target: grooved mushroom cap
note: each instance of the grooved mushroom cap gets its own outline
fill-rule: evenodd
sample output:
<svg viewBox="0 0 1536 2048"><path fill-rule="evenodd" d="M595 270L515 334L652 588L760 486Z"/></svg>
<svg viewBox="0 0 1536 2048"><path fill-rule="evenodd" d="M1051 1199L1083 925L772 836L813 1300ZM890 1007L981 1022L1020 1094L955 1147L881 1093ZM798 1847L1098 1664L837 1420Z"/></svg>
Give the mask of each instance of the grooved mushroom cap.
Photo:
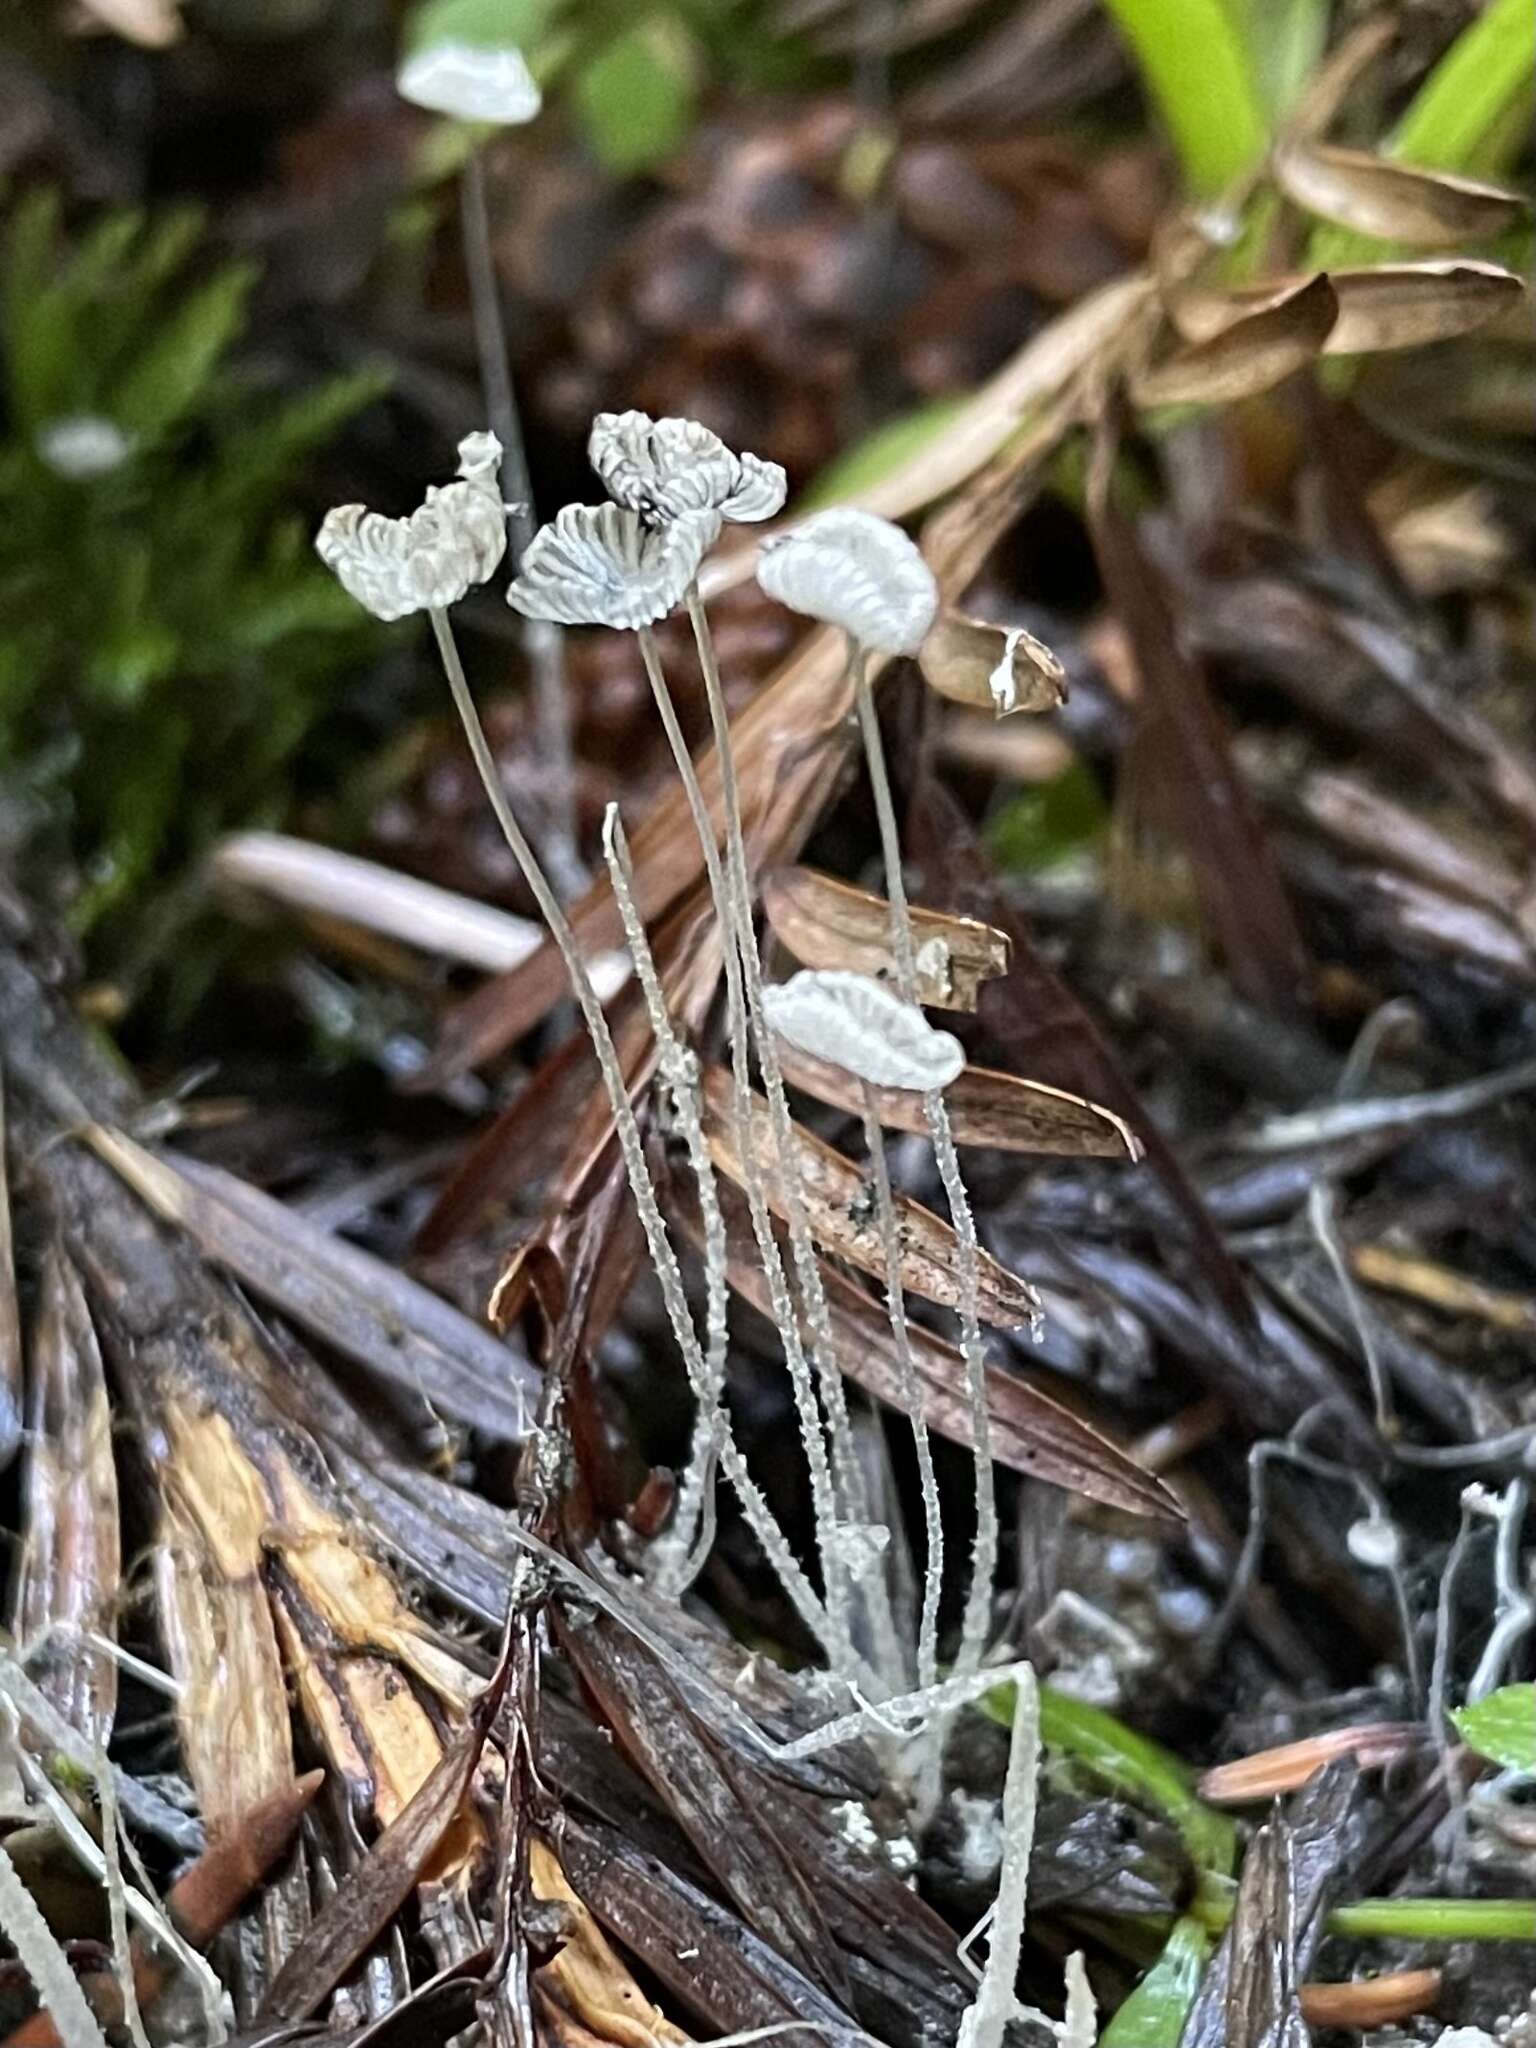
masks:
<svg viewBox="0 0 1536 2048"><path fill-rule="evenodd" d="M763 591L789 608L841 628L864 647L890 654L914 653L932 625L939 604L936 581L916 546L899 527L865 510L834 506L763 542L756 577Z"/></svg>
<svg viewBox="0 0 1536 2048"><path fill-rule="evenodd" d="M459 480L427 490L422 506L407 518L391 518L354 503L328 512L316 538L316 550L350 595L381 620L392 621L420 610L450 607L496 570L506 546L505 514L496 477L502 448L494 435L482 432L467 436L459 445Z"/></svg>
<svg viewBox="0 0 1536 2048"><path fill-rule="evenodd" d="M848 970L801 970L785 983L763 990L763 1008L773 1031L802 1052L837 1065L874 1086L923 1091L943 1088L955 1079L965 1066L964 1050L952 1035L931 1026L921 1010L875 978Z"/></svg>
<svg viewBox="0 0 1536 2048"><path fill-rule="evenodd" d="M406 57L396 77L396 87L402 98L426 110L465 120L508 126L528 123L541 111L542 95L520 50L512 46L486 47L451 39L432 43Z"/></svg>
<svg viewBox="0 0 1536 2048"><path fill-rule="evenodd" d="M750 523L769 518L783 506L788 484L782 467L748 453L736 454L702 424L685 418L653 419L642 411L598 414L589 433L588 458L613 500L653 523L664 523L689 512L714 511L725 521Z"/></svg>
<svg viewBox="0 0 1536 2048"><path fill-rule="evenodd" d="M647 526L636 512L612 503L596 507L568 505L534 537L524 556L520 573L508 591L508 602L527 616L567 624L602 624L618 628L636 628L653 623L677 606L720 528L720 515L711 509L686 513L662 527Z"/></svg>

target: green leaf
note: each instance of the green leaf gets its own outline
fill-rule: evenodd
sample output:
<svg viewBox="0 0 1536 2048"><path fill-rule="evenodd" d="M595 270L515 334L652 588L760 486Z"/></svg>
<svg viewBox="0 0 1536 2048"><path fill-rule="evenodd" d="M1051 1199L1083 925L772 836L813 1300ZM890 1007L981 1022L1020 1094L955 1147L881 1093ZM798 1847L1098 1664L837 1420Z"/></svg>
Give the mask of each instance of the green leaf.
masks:
<svg viewBox="0 0 1536 2048"><path fill-rule="evenodd" d="M691 39L676 20L656 15L612 38L583 68L575 81L574 105L589 145L606 167L623 174L644 171L667 157L684 142L693 124L696 101L697 54Z"/></svg>
<svg viewBox="0 0 1536 2048"><path fill-rule="evenodd" d="M880 425L838 455L819 472L795 504L797 513L846 501L876 485L937 437L969 401L965 395L946 395L931 400Z"/></svg>
<svg viewBox="0 0 1536 2048"><path fill-rule="evenodd" d="M1532 88L1532 24L1530 0L1493 0L1456 38L1414 97L1391 139L1390 153L1406 163L1454 172L1471 169L1484 139Z"/></svg>
<svg viewBox="0 0 1536 2048"><path fill-rule="evenodd" d="M1003 804L988 823L986 835L989 848L1006 873L1041 873L1084 852L1101 839L1108 825L1108 809L1095 777L1082 762L1075 762L1048 781L1014 795Z"/></svg>
<svg viewBox="0 0 1536 2048"><path fill-rule="evenodd" d="M157 327L147 345L120 381L111 403L112 415L129 430L146 439L163 433L205 398L210 377L242 328L247 301L256 276L252 265L237 263L226 266L200 287L189 293Z"/></svg>
<svg viewBox="0 0 1536 2048"><path fill-rule="evenodd" d="M1230 7L1266 111L1273 120L1289 109L1324 51L1328 38L1330 9L1327 0L1230 0Z"/></svg>
<svg viewBox="0 0 1536 2048"><path fill-rule="evenodd" d="M1528 1683L1503 1686L1474 1704L1453 1710L1450 1717L1468 1748L1508 1769L1536 1773L1536 1684Z"/></svg>
<svg viewBox="0 0 1536 2048"><path fill-rule="evenodd" d="M1196 1920L1187 1916L1176 1922L1161 1956L1119 2008L1100 2038L1099 2048L1179 2048L1184 2027L1197 1995L1211 1945L1208 1931Z"/></svg>
<svg viewBox="0 0 1536 2048"><path fill-rule="evenodd" d="M403 34L404 47L413 52L444 42L459 42L482 48L516 47L526 54L548 32L564 0L424 0L408 15Z"/></svg>
<svg viewBox="0 0 1536 2048"><path fill-rule="evenodd" d="M1326 1922L1331 1933L1360 1938L1461 1941L1536 1941L1536 1899L1507 1899L1395 1898L1365 1900L1334 1908Z"/></svg>
<svg viewBox="0 0 1536 2048"><path fill-rule="evenodd" d="M1238 1837L1234 1821L1198 1799L1193 1790L1194 1774L1177 1756L1112 1716L1050 1686L1040 1686L1041 1734L1043 1745L1069 1755L1103 1781L1164 1813L1178 1830L1193 1861L1202 1869L1226 1874L1234 1867ZM980 1703L983 1713L1009 1727L1012 1722L1014 1686L1002 1684L985 1695Z"/></svg>
<svg viewBox="0 0 1536 2048"><path fill-rule="evenodd" d="M1108 8L1131 47L1146 86L1173 141L1190 191L1195 197L1212 198L1257 164L1268 146L1269 130L1250 58L1236 24L1220 0L1107 0Z"/></svg>

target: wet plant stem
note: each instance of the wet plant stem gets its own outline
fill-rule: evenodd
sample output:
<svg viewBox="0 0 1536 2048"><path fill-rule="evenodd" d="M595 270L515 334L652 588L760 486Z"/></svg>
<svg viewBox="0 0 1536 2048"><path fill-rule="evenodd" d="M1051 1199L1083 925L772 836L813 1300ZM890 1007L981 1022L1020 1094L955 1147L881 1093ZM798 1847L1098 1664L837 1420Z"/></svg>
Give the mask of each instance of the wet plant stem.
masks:
<svg viewBox="0 0 1536 2048"><path fill-rule="evenodd" d="M964 1184L943 1093L936 1090L924 1094L925 1117L958 1244L960 1285L958 1309L962 1351L965 1358L973 1438L977 1524L956 1670L963 1673L979 1669L988 1634L999 1539L987 1400L985 1354L979 1319L979 1260L974 1218ZM859 726L876 809L890 917L890 940L899 990L909 1003L917 1000L916 960L893 798L865 650L850 639L849 652Z"/></svg>
<svg viewBox="0 0 1536 2048"><path fill-rule="evenodd" d="M809 1470L829 1622L840 1637L837 1652L827 1645L836 1670L851 1656L846 1582L837 1549L837 1507L817 1396L773 1223L767 1192L751 1140L751 1085L744 950L727 872L722 866L714 823L678 719L653 630L642 627L637 635L649 682L695 826L709 884L722 927L737 1144L754 1235L764 1267L774 1317L780 1329ZM755 939L748 927L748 945L755 965Z"/></svg>
<svg viewBox="0 0 1536 2048"><path fill-rule="evenodd" d="M468 154L460 179L461 223L474 329L489 423L502 445L501 492L508 511L508 568L513 576L535 528L532 488L492 248L483 148L475 148ZM576 841L574 774L562 630L549 621L522 619L519 627L533 687L539 750L547 784L544 856L561 893L572 896L586 885Z"/></svg>
<svg viewBox="0 0 1536 2048"><path fill-rule="evenodd" d="M626 1078L605 1016L567 916L511 808L469 688L447 613L435 607L429 614L449 686L479 777L499 826L559 950L594 1051L614 1119L615 1130L667 1315L692 1381L703 1382L704 1363L676 1254L666 1231ZM798 1615L820 1640L835 1637L826 1614L779 1531L770 1510L727 1433L721 1447L721 1462Z"/></svg>

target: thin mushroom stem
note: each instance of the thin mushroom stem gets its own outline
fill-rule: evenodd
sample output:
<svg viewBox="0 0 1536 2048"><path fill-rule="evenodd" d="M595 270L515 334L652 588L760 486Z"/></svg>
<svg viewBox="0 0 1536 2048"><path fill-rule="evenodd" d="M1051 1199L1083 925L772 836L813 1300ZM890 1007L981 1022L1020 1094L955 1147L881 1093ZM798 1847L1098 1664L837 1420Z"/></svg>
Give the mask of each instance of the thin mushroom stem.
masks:
<svg viewBox="0 0 1536 2048"><path fill-rule="evenodd" d="M751 1139L751 1087L742 952L727 877L722 865L713 822L676 711L653 630L646 626L637 632L642 658L696 829L709 885L721 919L733 1080L733 1113L751 1222L770 1293L773 1316L780 1329L811 1480L818 1546L830 1619L836 1627L847 1627L847 1588L837 1546L837 1509L816 1391L802 1342L799 1323L771 1214L767 1191Z"/></svg>
<svg viewBox="0 0 1536 2048"><path fill-rule="evenodd" d="M684 1592L703 1560L690 1557L703 1506L718 1457L719 1437L726 1422L719 1403L724 1384L728 1335L727 1237L714 1172L702 1126L698 1059L676 1033L635 897L629 851L617 805L610 804L605 818L603 844L605 861L658 1049L658 1069L671 1094L675 1118L683 1135L698 1194L705 1249L706 1333L702 1375L692 1386L698 1406L693 1445L674 1508L671 1527L661 1547L656 1590L674 1599Z"/></svg>
<svg viewBox="0 0 1536 2048"><path fill-rule="evenodd" d="M924 1093L925 1116L958 1245L960 1282L958 1309L972 1425L977 1520L957 1671L977 1670L986 1646L999 1543L987 1397L985 1350L979 1320L979 1260L975 1225L942 1092ZM864 648L850 638L849 651L859 725L875 803L890 914L890 940L900 992L907 1001L917 1001L915 950L892 792Z"/></svg>
<svg viewBox="0 0 1536 2048"><path fill-rule="evenodd" d="M567 916L512 810L469 688L446 611L434 607L429 614L451 693L476 768L498 824L559 950L599 1065L626 1170L671 1328L691 1377L703 1378L703 1357L686 1296L679 1262L666 1230L629 1089L606 1018ZM738 1450L727 1434L721 1444L721 1462L774 1569L802 1620L825 1645L839 1640Z"/></svg>
<svg viewBox="0 0 1536 2048"><path fill-rule="evenodd" d="M867 1523L871 1513L866 1479L857 1455L828 1304L795 1173L793 1129L776 1044L764 1010L762 973L753 919L753 904L729 718L705 605L696 578L688 587L685 600L704 680L719 773L726 848L726 901L741 958L747 1007L770 1115L776 1173L784 1200L796 1279L807 1320L828 1419L834 1469L849 1519ZM900 1666L888 1589L882 1574L869 1596L869 1615L883 1667L893 1671Z"/></svg>
<svg viewBox="0 0 1536 2048"><path fill-rule="evenodd" d="M535 527L531 482L492 247L482 147L469 151L460 179L461 222L472 313L484 395L491 426L502 446L501 491L508 510L508 567L514 576ZM539 749L548 785L544 852L562 892L572 894L586 883L576 841L574 774L561 628L548 620L523 619L521 637L533 683Z"/></svg>
<svg viewBox="0 0 1536 2048"><path fill-rule="evenodd" d="M920 1689L936 1684L938 1613L943 1573L943 1521L930 1440L910 1338L903 1285L900 1230L891 1187L883 1133L873 1088L863 1085L865 1142L875 1186L877 1217L884 1255L888 1318L896 1348L901 1395L910 1416L924 1512L926 1553L917 1655L917 1681Z"/></svg>

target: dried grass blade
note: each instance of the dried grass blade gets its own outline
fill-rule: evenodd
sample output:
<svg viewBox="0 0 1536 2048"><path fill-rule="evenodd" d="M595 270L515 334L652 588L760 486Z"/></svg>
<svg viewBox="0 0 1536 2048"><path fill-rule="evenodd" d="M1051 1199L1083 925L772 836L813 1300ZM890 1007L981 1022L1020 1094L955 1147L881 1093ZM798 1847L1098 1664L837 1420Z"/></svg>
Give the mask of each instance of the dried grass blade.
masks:
<svg viewBox="0 0 1536 2048"><path fill-rule="evenodd" d="M850 2000L848 1977L813 1890L753 1801L751 1768L716 1746L651 1652L605 1617L591 1617L575 1628L558 1603L554 1610L561 1645L626 1753L692 1843L696 1852L745 1920L804 1974L846 2005Z"/></svg>
<svg viewBox="0 0 1536 2048"><path fill-rule="evenodd" d="M944 1092L956 1143L1041 1156L1096 1157L1136 1160L1142 1154L1139 1142L1123 1120L1110 1111L1070 1093L992 1069L969 1065ZM781 1061L786 1080L823 1102L857 1116L862 1109L862 1084L845 1070L781 1042ZM871 1091L883 1126L921 1135L928 1129L921 1092L880 1087Z"/></svg>
<svg viewBox="0 0 1536 2048"><path fill-rule="evenodd" d="M1205 678L1184 651L1164 583L1146 555L1134 525L1113 498L1112 477L1117 448L1117 422L1103 425L1094 449L1089 488L1090 527L1109 599L1129 638L1143 690L1140 735L1157 739L1158 792L1169 827L1193 865L1202 896L1238 988L1252 1000L1282 1010L1294 1008L1306 979L1308 959L1270 847L1231 759L1227 736Z"/></svg>
<svg viewBox="0 0 1536 2048"><path fill-rule="evenodd" d="M812 1236L826 1252L883 1281L885 1264L878 1223L869 1207L866 1172L797 1123L793 1125L793 1169ZM902 1247L902 1278L905 1289L945 1308L956 1308L959 1298L958 1246L952 1226L918 1203L898 1194L896 1201ZM737 1142L731 1076L718 1066L705 1070L705 1135L715 1167L742 1189L744 1170ZM1003 1330L1030 1322L1035 1298L1031 1289L984 1252L978 1255L979 1312L985 1321ZM768 1105L754 1092L745 1144L757 1147L761 1158L773 1159ZM770 1207L783 1220L788 1206L775 1171L766 1177Z"/></svg>
<svg viewBox="0 0 1536 2048"><path fill-rule="evenodd" d="M1275 181L1290 200L1316 216L1377 239L1430 247L1447 246L1497 235L1523 218L1525 203L1517 192L1442 171L1421 170L1365 152L1319 143L1295 140L1278 146L1271 159Z"/></svg>
<svg viewBox="0 0 1536 2048"><path fill-rule="evenodd" d="M1302 1984L1299 1996L1302 2016L1309 2026L1329 2029L1344 2028L1368 2031L1432 2011L1440 1996L1444 1974L1438 1967L1392 1972L1352 1982Z"/></svg>
<svg viewBox="0 0 1536 2048"><path fill-rule="evenodd" d="M263 2020L304 2020L326 1997L400 1910L464 1806L488 1733L501 1704L509 1673L505 1658L474 1705L470 1718L443 1750L439 1762L399 1816L387 1826L345 1886L337 1891L321 1910L270 1986L262 2008Z"/></svg>
<svg viewBox="0 0 1536 2048"><path fill-rule="evenodd" d="M894 978L895 962L890 943L890 907L886 900L806 866L778 868L765 878L762 893L764 910L773 933L805 967L854 970L884 979ZM1011 948L1007 936L992 926L914 905L909 906L914 943L918 1001L943 1008L973 1012L983 982L1007 972Z"/></svg>
<svg viewBox="0 0 1536 2048"><path fill-rule="evenodd" d="M1328 276L1337 304L1337 315L1321 347L1324 356L1380 353L1414 348L1468 334L1488 325L1524 297L1525 285L1517 274L1494 263L1465 260L1429 260L1330 270ZM1257 286L1223 291L1189 290L1172 299L1170 313L1180 332L1193 343L1208 343L1297 290L1303 280L1277 277Z"/></svg>
<svg viewBox="0 0 1536 2048"><path fill-rule="evenodd" d="M532 1894L541 1901L558 1903L567 1915L567 1937L558 1954L535 1977L535 1988L576 2019L584 2040L613 2044L613 2048L684 2048L692 2039L647 1997L599 1929L591 1913L569 1883L553 1849L537 1835L529 1844L529 1871Z"/></svg>
<svg viewBox="0 0 1536 2048"><path fill-rule="evenodd" d="M393 1267L321 1230L259 1190L204 1162L178 1161L151 1152L119 1130L98 1124L86 1134L94 1148L158 1214L186 1231L207 1256L224 1265L261 1297L365 1367L427 1399L446 1414L519 1442L530 1428L539 1382L533 1368L491 1333Z"/></svg>
<svg viewBox="0 0 1536 2048"><path fill-rule="evenodd" d="M55 1241L45 1253L33 1347L28 1447L24 1473L25 1534L16 1603L16 1629L22 1643L45 1645L35 1668L36 1682L69 1722L92 1742L105 1746L111 1735L117 1699L117 1666L109 1654L81 1640L88 1631L115 1639L117 1602L121 1592L121 1545L117 1481L112 1444L112 1416L101 1352L80 1278L62 1244Z"/></svg>
<svg viewBox="0 0 1536 2048"><path fill-rule="evenodd" d="M1335 1730L1261 1751L1212 1768L1201 1777L1196 1788L1202 1798L1220 1804L1242 1804L1270 1798L1299 1789L1336 1757L1351 1756L1361 1768L1382 1767L1414 1752L1427 1739L1422 1723L1377 1723Z"/></svg>
<svg viewBox="0 0 1536 2048"><path fill-rule="evenodd" d="M1001 1466L1126 1511L1169 1521L1183 1521L1183 1511L1167 1486L1092 1425L1032 1385L1022 1373L989 1358L987 1380L992 1455ZM872 1397L900 1412L904 1408L901 1364L884 1308L842 1273L824 1263L822 1275L841 1370ZM965 1390L965 1363L959 1349L914 1322L908 1332L924 1416L930 1430L967 1449L973 1448L970 1412ZM772 1315L768 1290L739 1206L734 1197L726 1203L730 1250L728 1278L735 1293L766 1316ZM676 1219L695 1244L701 1241L696 1211L675 1200Z"/></svg>
<svg viewBox="0 0 1536 2048"><path fill-rule="evenodd" d="M1322 353L1339 311L1331 280L1322 274L1274 295L1267 303L1239 315L1209 338L1195 343L1133 377L1130 388L1132 399L1141 406L1230 403L1262 393L1309 365Z"/></svg>

